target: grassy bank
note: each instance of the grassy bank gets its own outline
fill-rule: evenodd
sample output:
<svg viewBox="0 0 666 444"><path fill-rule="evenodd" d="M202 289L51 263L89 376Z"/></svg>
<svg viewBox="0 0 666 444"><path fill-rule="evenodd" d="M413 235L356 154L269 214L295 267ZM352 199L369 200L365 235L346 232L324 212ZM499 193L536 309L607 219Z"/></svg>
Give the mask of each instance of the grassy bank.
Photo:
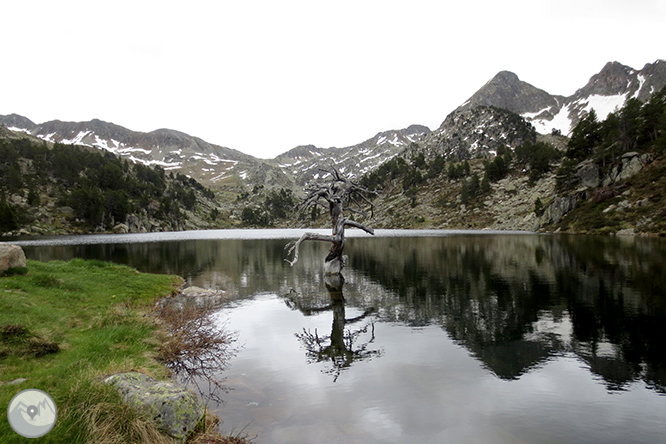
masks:
<svg viewBox="0 0 666 444"><path fill-rule="evenodd" d="M127 407L122 404L117 393L102 382L105 376L122 371L138 370L160 379L168 378L168 370L154 359L158 350L160 333L153 319L145 315L158 299L172 293L182 281L180 277L140 273L128 267L104 262L76 260L68 262L57 261L46 263L28 261L27 273L0 278L0 404L5 410L14 395L23 389L38 388L50 394L58 406L58 419L52 431L37 441L48 443L121 442L159 442L162 438L152 425L138 417ZM29 442L12 431L3 413L0 422L0 443Z"/></svg>

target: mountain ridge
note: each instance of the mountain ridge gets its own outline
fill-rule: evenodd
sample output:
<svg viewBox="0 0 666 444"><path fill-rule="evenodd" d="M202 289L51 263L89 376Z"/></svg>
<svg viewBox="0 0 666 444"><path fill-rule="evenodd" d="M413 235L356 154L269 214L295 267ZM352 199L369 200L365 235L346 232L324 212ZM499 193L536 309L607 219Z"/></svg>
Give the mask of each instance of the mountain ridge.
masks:
<svg viewBox="0 0 666 444"><path fill-rule="evenodd" d="M146 165L156 165L168 170L177 170L198 180L207 186L239 188L259 184L271 187L287 187L298 191L307 181L317 177L317 167L334 167L354 177L361 176L406 150L413 143L426 145L426 151L459 157L492 155L503 140L515 147L524 137L509 140L511 131L497 129L499 122L506 119L505 113L494 112L492 116L479 117L478 107L503 109L518 114L540 134L568 134L578 121L594 107L600 120L630 97L644 101L655 91L666 85L666 61L658 60L638 70L617 62L609 62L582 87L570 96L553 95L522 80L511 71L500 71L461 105L446 116L439 128L433 131L422 125L414 125L398 130L387 130L355 145L339 148L321 148L311 145L295 147L271 159L260 159L240 151L207 142L200 138L172 129L160 129L147 133L133 131L116 124L96 119L86 122L64 122L57 120L36 124L28 118L15 114L0 117L0 123L12 130L24 132L53 143L78 144L99 148ZM477 125L462 133L457 125L462 119L475 120ZM494 135L485 130L486 126L495 128Z"/></svg>

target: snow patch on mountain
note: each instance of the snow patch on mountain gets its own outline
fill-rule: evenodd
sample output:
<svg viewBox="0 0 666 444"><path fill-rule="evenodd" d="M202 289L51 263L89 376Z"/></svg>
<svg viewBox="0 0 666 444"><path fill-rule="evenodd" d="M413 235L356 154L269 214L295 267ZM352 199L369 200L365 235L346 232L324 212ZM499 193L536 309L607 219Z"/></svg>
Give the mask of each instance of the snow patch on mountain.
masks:
<svg viewBox="0 0 666 444"><path fill-rule="evenodd" d="M565 135L569 133L571 125L571 120L569 117L569 107L562 107L559 111L552 119L530 117L529 113L522 114L522 117L533 125L538 133L543 134L549 134L556 130Z"/></svg>
<svg viewBox="0 0 666 444"><path fill-rule="evenodd" d="M546 113L549 109L542 110L535 113L526 113L520 114L524 119L531 123L540 134L549 134L556 130L565 135L570 133L578 119L571 118L589 113L593 108L599 121L606 119L609 114L618 110L624 105L629 94L604 95L596 94L573 101L564 106L551 118ZM548 117L541 117L545 115Z"/></svg>
<svg viewBox="0 0 666 444"><path fill-rule="evenodd" d="M593 109L594 109L599 120L605 120L608 115L622 107L626 100L626 96L624 95L605 96L599 95L593 95L589 97L588 96L584 110L589 113Z"/></svg>

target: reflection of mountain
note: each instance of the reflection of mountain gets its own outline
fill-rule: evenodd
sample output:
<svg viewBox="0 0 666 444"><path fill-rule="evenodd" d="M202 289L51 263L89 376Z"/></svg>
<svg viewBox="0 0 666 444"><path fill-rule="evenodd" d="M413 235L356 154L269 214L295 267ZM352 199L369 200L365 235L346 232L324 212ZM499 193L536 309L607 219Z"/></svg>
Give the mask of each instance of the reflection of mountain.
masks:
<svg viewBox="0 0 666 444"><path fill-rule="evenodd" d="M609 389L621 389L634 380L642 380L658 391L666 392L666 347L662 339L666 334L666 277L659 270L666 257L666 245L657 241L636 239L625 245L621 239L542 236L481 236L431 238L353 239L350 243L354 268L397 294L401 306L409 309L382 308L382 317L415 325L439 323L452 338L470 350L492 372L503 379L513 379L555 355L573 353L606 381Z"/></svg>
<svg viewBox="0 0 666 444"><path fill-rule="evenodd" d="M555 356L574 355L594 373L603 377L609 389L621 389L634 381L643 381L655 390L666 393L666 290L666 243L660 239L578 236L469 234L434 238L351 238L346 242L350 265L344 270L346 306L364 311L377 306L380 319L415 326L438 324L456 341L478 358L489 371L504 379L514 379ZM25 249L29 258L42 260L69 259L74 256L110 260L131 265L143 271L179 274L195 285L221 288L242 298L265 292L286 294L295 289L303 306L322 307L331 304L331 299L322 288L323 277L322 262L330 245L324 242L304 244L298 266L290 267L284 261L286 240L182 240L168 242L83 246Z"/></svg>

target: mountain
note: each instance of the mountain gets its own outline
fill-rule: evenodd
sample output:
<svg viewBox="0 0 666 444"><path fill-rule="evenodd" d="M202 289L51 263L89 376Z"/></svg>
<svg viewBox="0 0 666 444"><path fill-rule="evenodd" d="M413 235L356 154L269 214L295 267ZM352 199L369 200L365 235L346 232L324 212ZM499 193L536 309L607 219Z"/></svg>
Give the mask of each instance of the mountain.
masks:
<svg viewBox="0 0 666 444"><path fill-rule="evenodd" d="M423 144L430 157L438 153L450 160L460 160L481 157L488 157L496 154L502 145L515 147L526 141L536 141L536 132L533 127L516 113L494 106L478 105L470 108L462 107L448 115L440 127L425 138Z"/></svg>
<svg viewBox="0 0 666 444"><path fill-rule="evenodd" d="M594 108L599 120L605 119L609 113L622 106L627 99L636 98L644 102L654 93L666 85L666 61L658 60L654 63L648 63L640 71L616 62L608 62L599 73L592 76L587 84L568 97L552 95L521 80L513 73L505 71L499 73L474 94L453 113L469 110L479 106L493 106L505 109L516 113L532 124L539 133L548 134L555 130L567 135L573 128L590 110Z"/></svg>
<svg viewBox="0 0 666 444"><path fill-rule="evenodd" d="M194 178L206 186L235 189L263 185L269 188L285 188L299 191L306 182L319 176L319 168L333 167L353 177L359 177L401 153L415 143L431 154L443 154L446 158L457 159L493 156L501 145L515 147L526 141L533 141L537 132L543 134L559 133L567 135L586 113L594 107L600 121L629 97L643 101L666 84L666 61L658 60L637 70L616 62L610 62L584 86L568 97L551 94L519 79L517 75L508 71L499 72L465 102L446 117L440 127L432 132L426 126L414 125L404 129L381 132L361 143L344 148L320 148L310 145L297 147L269 160L262 160L233 149L209 143L199 138L172 129L161 129L147 133L133 131L117 125L96 119L86 122L63 122L58 120L37 124L25 117L14 114L0 117L0 123L10 129L27 133L47 141L96 147L146 165L157 165L168 171L176 171Z"/></svg>
<svg viewBox="0 0 666 444"><path fill-rule="evenodd" d="M246 178L260 170L272 169L271 165L266 165L260 160L236 150L212 144L201 139L181 132L169 129L159 129L148 133L133 131L118 125L96 119L85 122L65 122L57 120L36 124L27 118L14 114L0 117L0 123L11 130L30 134L48 142L93 147L114 153L135 162L150 166L157 165L168 171L173 170L189 175L209 186L236 177Z"/></svg>
<svg viewBox="0 0 666 444"><path fill-rule="evenodd" d="M346 173L351 177L358 177L370 171L405 150L410 144L419 142L432 132L428 127L420 125L412 125L405 129L380 132L373 137L359 144L343 148L318 148L312 145L296 147L276 157L275 160L281 168L293 176L298 184L303 184L313 178L319 178L319 168L327 168L334 167L342 173Z"/></svg>
<svg viewBox="0 0 666 444"><path fill-rule="evenodd" d="M567 134L591 109L595 109L598 119L603 120L617 108L621 108L627 99L635 98L643 102L647 101L653 93L658 91L666 85L666 60L659 60L652 64L648 63L639 71L616 62L609 62L598 74L594 75L584 87L576 91L572 96L568 97L556 116L551 120L535 119L534 123L538 131L540 126L547 131L549 127L560 129L563 134Z"/></svg>
<svg viewBox="0 0 666 444"><path fill-rule="evenodd" d="M396 155L413 142L417 142L430 133L430 129L421 125L413 125L405 129L382 132L359 144L343 148L319 148L312 146L297 147L271 160L262 160L233 149L219 146L181 132L169 129L160 129L147 133L133 131L118 125L96 119L86 122L65 122L57 120L36 124L28 118L15 114L0 117L0 123L10 130L30 134L48 142L93 147L111 152L129 160L149 166L159 166L168 171L174 170L194 178L207 186L218 187L226 185L237 186L245 184L250 186L258 184L270 187L282 187L296 190L317 174L318 167L334 167L352 176L359 176Z"/></svg>
<svg viewBox="0 0 666 444"><path fill-rule="evenodd" d="M324 226L330 222L322 213L273 217L274 209L293 208L308 181L322 177L320 169L335 168L377 191L375 228L467 228L532 229L564 223L555 229L666 232L666 223L658 211L664 205L661 201L663 151L666 144L663 97L657 94L666 84L666 61L659 60L639 70L612 61L582 87L569 97L552 95L525 82L507 70L497 74L443 121L435 131L421 125L381 132L359 144L341 148L321 148L311 145L297 147L267 161L229 149L174 130L162 129L145 134L95 119L86 123L53 121L37 124L20 115L0 116L0 133L19 148L21 132L32 135L28 139L89 146L82 153L102 149L140 164L161 166L159 172L132 172L125 181L158 175L179 183L165 184L165 192L192 202L191 195L182 192L189 182L183 173L209 186L226 189L217 203L199 199L203 203L192 212L190 228L217 226L300 226L307 224ZM59 181L87 180L82 186L102 181L101 174L91 167L82 173L52 179L43 190L32 192L19 186L26 171L36 163L21 160L0 179L8 188L7 206L35 208L34 221L42 220L37 199L56 197L62 188ZM582 140L576 152L567 149L571 129L594 107L600 121L629 98L644 102L654 95L643 108L623 117L633 133L612 123L587 128L600 134L585 134L582 126L572 134ZM67 193L70 201L54 202L57 210L52 218L56 223L86 211L82 193ZM167 220L160 224L153 223L170 205L155 203L141 221L146 230L182 228ZM577 212L581 208L579 220L561 222L563 215ZM52 148L60 156L69 150L61 145ZM107 158L126 169L127 164L107 154ZM49 227L37 226L32 232L48 232ZM127 219L124 225L140 227ZM112 197L119 190L113 189L106 194ZM113 198L103 203L113 208ZM588 215L586 208L601 212ZM36 142L40 149L47 149L44 143ZM33 173L29 182L41 176Z"/></svg>
<svg viewBox="0 0 666 444"><path fill-rule="evenodd" d="M534 113L547 108L557 107L566 99L562 96L554 96L519 79L517 75L508 71L501 71L480 89L454 112L461 112L479 106L493 106L511 111L518 114Z"/></svg>

